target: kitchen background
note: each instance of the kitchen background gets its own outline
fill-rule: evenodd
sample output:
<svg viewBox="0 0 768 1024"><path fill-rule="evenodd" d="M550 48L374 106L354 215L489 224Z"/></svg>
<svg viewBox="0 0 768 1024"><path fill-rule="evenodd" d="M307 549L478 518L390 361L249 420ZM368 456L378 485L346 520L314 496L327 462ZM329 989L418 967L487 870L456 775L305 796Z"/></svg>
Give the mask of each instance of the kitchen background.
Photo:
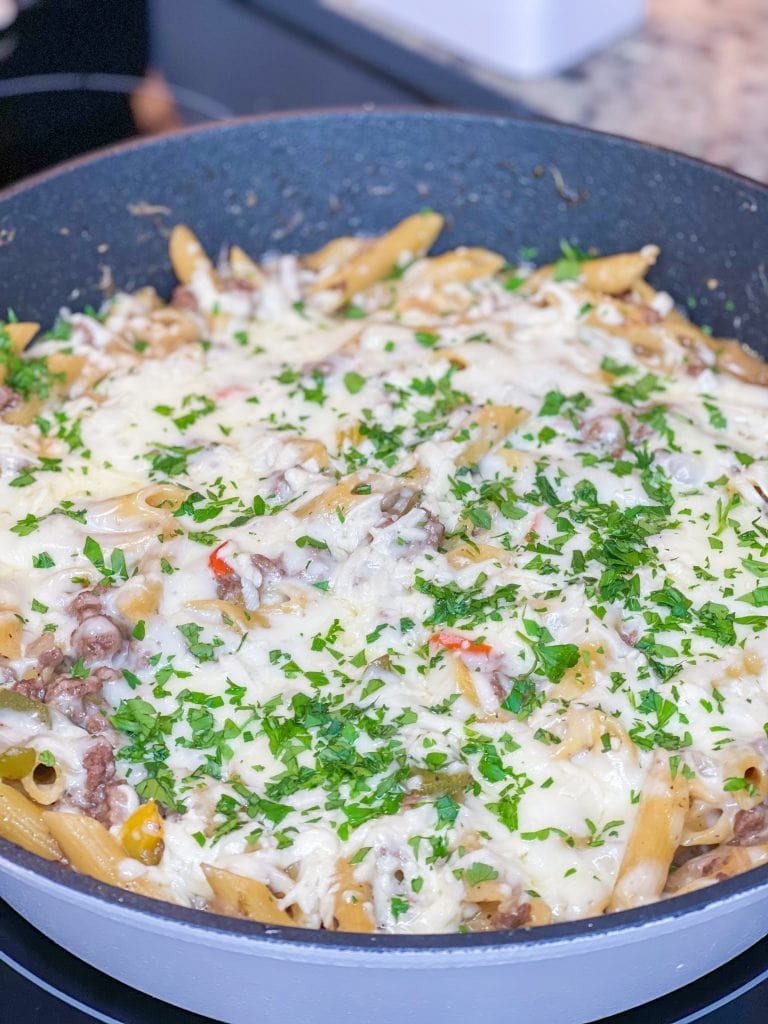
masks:
<svg viewBox="0 0 768 1024"><path fill-rule="evenodd" d="M0 0L0 184L108 142L235 114L362 104L439 106L546 117L624 134L714 161L763 181L768 180L768 13L767 0L418 0L17 0Z"/></svg>
<svg viewBox="0 0 768 1024"><path fill-rule="evenodd" d="M768 0L0 0L0 187L61 160L113 142L230 116L302 108L363 105L432 106L551 118L627 135L707 159L768 183ZM0 905L0 951L21 951L50 992L75 990L89 1006L116 1007L145 1021L159 1019L151 1006L145 1013L137 1001L144 999L63 954L12 913ZM0 1020L81 1024L91 1018L11 971L0 954ZM695 1006L718 1007L734 992L745 991L765 968L764 949L704 980L696 987ZM766 1020L764 984L708 1018L714 1024L741 1024ZM663 1020L694 1020L690 994L666 1000ZM162 1020L181 1020L181 1014L166 1007Z"/></svg>

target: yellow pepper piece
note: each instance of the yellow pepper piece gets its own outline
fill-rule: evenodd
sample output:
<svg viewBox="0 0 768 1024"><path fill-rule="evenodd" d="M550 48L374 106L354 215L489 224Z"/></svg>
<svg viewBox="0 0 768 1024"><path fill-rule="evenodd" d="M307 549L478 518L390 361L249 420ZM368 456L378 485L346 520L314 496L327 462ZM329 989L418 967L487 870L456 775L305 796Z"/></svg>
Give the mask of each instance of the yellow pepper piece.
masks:
<svg viewBox="0 0 768 1024"><path fill-rule="evenodd" d="M124 850L131 857L148 866L157 866L160 862L164 853L163 820L154 801L149 801L138 808L127 820L122 830L121 839Z"/></svg>
<svg viewBox="0 0 768 1024"><path fill-rule="evenodd" d="M0 754L0 778L17 780L23 778L34 770L37 759L36 751L32 748L26 747L9 747Z"/></svg>

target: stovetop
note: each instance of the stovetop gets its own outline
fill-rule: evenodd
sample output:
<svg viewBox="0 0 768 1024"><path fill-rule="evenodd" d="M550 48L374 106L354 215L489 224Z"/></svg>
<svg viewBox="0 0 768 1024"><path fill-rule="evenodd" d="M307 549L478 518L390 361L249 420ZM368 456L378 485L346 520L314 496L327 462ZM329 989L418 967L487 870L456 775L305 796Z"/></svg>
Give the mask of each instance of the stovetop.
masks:
<svg viewBox="0 0 768 1024"><path fill-rule="evenodd" d="M207 1018L180 1010L121 984L85 964L51 942L0 901L0 1021L16 1024L90 1024L94 1021L115 1024L214 1024ZM606 1019L599 1024L703 1024L765 1024L768 1020L768 942L766 938L723 967L675 993L636 1009ZM260 1024L272 1024L259 1015Z"/></svg>

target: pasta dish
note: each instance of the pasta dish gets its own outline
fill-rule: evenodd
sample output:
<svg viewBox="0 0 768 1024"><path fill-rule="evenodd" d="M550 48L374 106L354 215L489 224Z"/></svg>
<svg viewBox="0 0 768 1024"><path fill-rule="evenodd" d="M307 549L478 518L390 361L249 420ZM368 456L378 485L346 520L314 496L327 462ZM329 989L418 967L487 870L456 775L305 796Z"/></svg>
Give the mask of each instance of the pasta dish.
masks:
<svg viewBox="0 0 768 1024"><path fill-rule="evenodd" d="M267 255L258 263L236 245L213 262L188 227L174 228L169 256L180 283L167 304L150 288L115 295L99 310L65 311L47 334L9 312L0 333L0 835L43 857L138 894L274 925L392 933L510 929L600 915L697 889L768 861L768 559L767 366L749 350L695 326L645 280L658 248L598 257L563 242L561 259L536 269L533 250L513 260L470 246L427 257L444 221L425 209L376 238L341 237L306 257Z"/></svg>

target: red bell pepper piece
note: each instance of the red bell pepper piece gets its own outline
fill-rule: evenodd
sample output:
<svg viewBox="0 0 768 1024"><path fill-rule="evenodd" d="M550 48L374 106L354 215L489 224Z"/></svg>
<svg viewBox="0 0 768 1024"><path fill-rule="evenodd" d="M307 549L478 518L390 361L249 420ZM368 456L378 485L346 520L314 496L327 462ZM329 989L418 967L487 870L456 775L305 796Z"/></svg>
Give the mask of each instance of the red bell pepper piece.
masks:
<svg viewBox="0 0 768 1024"><path fill-rule="evenodd" d="M493 649L491 645L480 642L475 642L471 639L460 634L448 630L444 630L433 634L430 638L430 642L436 645L452 651L459 651L464 653L489 655Z"/></svg>
<svg viewBox="0 0 768 1024"><path fill-rule="evenodd" d="M214 549L209 556L208 564L214 575L218 577L226 576L234 574L234 569L218 555L221 550L229 542L225 541Z"/></svg>

